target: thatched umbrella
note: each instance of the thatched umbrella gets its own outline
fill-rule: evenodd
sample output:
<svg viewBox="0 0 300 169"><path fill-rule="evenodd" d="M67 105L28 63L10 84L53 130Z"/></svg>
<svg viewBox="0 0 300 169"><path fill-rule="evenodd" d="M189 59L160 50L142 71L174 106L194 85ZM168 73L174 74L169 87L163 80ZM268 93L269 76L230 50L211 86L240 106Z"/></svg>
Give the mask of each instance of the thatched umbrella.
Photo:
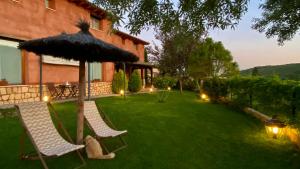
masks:
<svg viewBox="0 0 300 169"><path fill-rule="evenodd" d="M73 34L69 34L63 33L59 35L43 38L26 41L19 44L19 48L31 52L33 52L40 56L43 55L50 55L56 57L67 59L71 59L79 61L79 93L78 102L77 127L77 144L82 143L83 137L84 116L83 115L84 108L85 84L85 62L133 62L138 60L138 57L131 53L123 50L113 45L96 38L89 32L89 24L85 21L81 21L76 25L82 30L77 33Z"/></svg>

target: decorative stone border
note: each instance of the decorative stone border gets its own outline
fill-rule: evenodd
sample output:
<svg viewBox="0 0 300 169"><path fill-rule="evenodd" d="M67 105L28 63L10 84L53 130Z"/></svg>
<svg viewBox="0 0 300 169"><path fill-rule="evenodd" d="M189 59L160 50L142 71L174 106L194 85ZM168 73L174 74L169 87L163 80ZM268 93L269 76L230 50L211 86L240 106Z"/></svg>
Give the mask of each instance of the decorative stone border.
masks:
<svg viewBox="0 0 300 169"><path fill-rule="evenodd" d="M13 85L9 86L0 86L0 105L17 104L15 103L28 102L39 101L40 94L39 93L39 85ZM95 96L111 94L112 93L111 88L111 82L93 82L95 83L91 83L91 96ZM43 86L43 95L45 96L49 96L50 95L48 90L46 86L44 84ZM86 87L87 89L87 84Z"/></svg>

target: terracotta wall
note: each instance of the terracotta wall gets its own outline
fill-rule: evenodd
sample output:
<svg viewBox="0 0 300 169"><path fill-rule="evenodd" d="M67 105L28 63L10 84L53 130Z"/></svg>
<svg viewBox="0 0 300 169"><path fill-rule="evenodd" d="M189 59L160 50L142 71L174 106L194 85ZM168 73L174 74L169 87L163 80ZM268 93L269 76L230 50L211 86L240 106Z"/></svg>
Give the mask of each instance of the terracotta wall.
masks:
<svg viewBox="0 0 300 169"><path fill-rule="evenodd" d="M56 6L55 10L45 8L44 0L0 0L0 21L1 25L6 25L0 27L0 36L3 37L24 40L49 36L58 34L62 32L73 33L77 32L79 30L74 26L79 19L83 19L90 20L90 12L79 6L66 0L55 0ZM101 39L109 43L112 43L119 47L134 53L139 56L142 62L144 59L144 44L138 44L138 50L133 46L133 41L126 39L126 43L122 45L122 38L110 32L110 21L104 19L104 30L91 30L92 34L96 37ZM61 66L57 65L43 64L44 68L43 75L46 82L53 82L58 83L68 81L78 81L78 68L73 66ZM31 53L23 52L23 80L25 84L35 84L39 82L39 57ZM114 68L113 63L104 63L102 67L103 79L105 81L111 81L113 76Z"/></svg>

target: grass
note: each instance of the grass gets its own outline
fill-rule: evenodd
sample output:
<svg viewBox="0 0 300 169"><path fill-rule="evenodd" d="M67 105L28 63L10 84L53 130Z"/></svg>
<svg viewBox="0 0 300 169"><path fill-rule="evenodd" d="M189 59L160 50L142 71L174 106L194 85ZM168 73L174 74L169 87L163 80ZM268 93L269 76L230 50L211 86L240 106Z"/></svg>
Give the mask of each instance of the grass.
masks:
<svg viewBox="0 0 300 169"><path fill-rule="evenodd" d="M87 169L93 169L101 168L110 169L264 169L283 169L287 168L292 169L296 169L300 168L300 155L289 141L285 140L274 140L266 137L263 125L256 120L240 112L232 110L222 105L217 105L199 102L193 93L185 92L182 96L177 92L172 92L165 103L158 103L156 94L148 94L129 96L124 100L120 97L101 98L96 101L104 110L118 129L128 129L128 134L125 138L129 146L125 149L117 153L116 159L107 161L93 160L87 160ZM7 168L41 168L40 161L22 161L18 159L18 139L22 130L19 122L17 118L4 118L0 120L0 165L2 169ZM66 103L62 104L55 104L55 107L67 128L73 137L75 137L76 114L74 112L76 108L74 103ZM50 168L71 168L78 164L80 160L73 154L59 158L47 160ZM27 140L27 149L33 148ZM90 132L86 129L85 133Z"/></svg>

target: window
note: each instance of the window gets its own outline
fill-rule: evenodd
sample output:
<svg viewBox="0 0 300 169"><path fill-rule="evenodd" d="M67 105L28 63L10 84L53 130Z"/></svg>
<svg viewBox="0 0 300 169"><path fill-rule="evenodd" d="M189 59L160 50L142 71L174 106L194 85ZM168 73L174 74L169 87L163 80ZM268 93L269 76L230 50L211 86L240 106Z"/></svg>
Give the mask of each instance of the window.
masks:
<svg viewBox="0 0 300 169"><path fill-rule="evenodd" d="M99 30L103 30L103 20L100 20L99 18L92 16L91 17L91 28L94 29Z"/></svg>
<svg viewBox="0 0 300 169"><path fill-rule="evenodd" d="M43 63L52 64L63 65L78 66L79 66L79 61L69 60L61 58L54 57L49 55L42 55L43 57Z"/></svg>
<svg viewBox="0 0 300 169"><path fill-rule="evenodd" d="M91 81L96 80L101 80L102 78L102 67L101 63L90 63L90 77Z"/></svg>
<svg viewBox="0 0 300 169"><path fill-rule="evenodd" d="M22 62L21 51L17 48L18 44L18 43L13 41L1 40L0 38L0 81L1 79L5 79L7 80L9 84L21 84L22 80L22 75L21 71L22 69L22 65L21 60Z"/></svg>
<svg viewBox="0 0 300 169"><path fill-rule="evenodd" d="M46 8L53 9L55 9L55 0L45 0L45 4Z"/></svg>

